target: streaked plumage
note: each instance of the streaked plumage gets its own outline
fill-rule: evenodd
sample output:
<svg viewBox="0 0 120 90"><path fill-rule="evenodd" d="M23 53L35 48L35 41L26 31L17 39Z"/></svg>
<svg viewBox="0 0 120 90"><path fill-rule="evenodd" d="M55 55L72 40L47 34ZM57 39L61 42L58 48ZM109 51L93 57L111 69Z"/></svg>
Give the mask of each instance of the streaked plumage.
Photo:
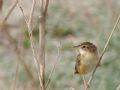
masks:
<svg viewBox="0 0 120 90"><path fill-rule="evenodd" d="M98 56L97 49L95 45L89 42L84 42L79 45L75 46L77 49L78 47L79 53L77 56L75 67L75 73L77 74L84 75L92 71L95 67L98 61L99 57Z"/></svg>

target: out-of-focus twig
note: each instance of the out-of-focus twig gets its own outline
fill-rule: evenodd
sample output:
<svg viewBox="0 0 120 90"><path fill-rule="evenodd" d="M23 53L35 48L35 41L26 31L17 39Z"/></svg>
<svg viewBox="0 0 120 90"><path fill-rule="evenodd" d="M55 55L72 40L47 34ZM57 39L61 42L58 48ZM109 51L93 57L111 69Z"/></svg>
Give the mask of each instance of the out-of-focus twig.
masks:
<svg viewBox="0 0 120 90"><path fill-rule="evenodd" d="M58 47L58 52L57 59L54 65L53 66L53 67L50 72L48 79L48 81L46 83L46 90L49 84L50 84L51 78L53 74L53 72L54 72L57 65L61 58L61 50L60 52L61 48L61 43Z"/></svg>
<svg viewBox="0 0 120 90"><path fill-rule="evenodd" d="M33 41L32 28L32 21L34 10L35 5L36 1L37 0L33 0L33 2L30 15L28 22L28 28L29 32L28 30L29 34L31 45L32 50L34 59L37 66L38 73L40 84L41 87L42 85L42 79L40 74L40 70L39 66L40 68L39 62L37 58L37 54L36 54ZM26 21L26 23L27 23L27 22Z"/></svg>
<svg viewBox="0 0 120 90"><path fill-rule="evenodd" d="M39 67L39 62L38 61L36 51L35 53L34 43L32 31L32 21L34 10L35 5L36 1L37 0L33 0L31 11L28 21L27 18L25 16L24 12L21 6L18 4L18 7L22 13L24 19L27 27L28 28L28 32L31 46L32 51L34 60L36 64L35 67L37 64L38 76L39 74L40 87L42 82L41 79L40 73L39 70L40 72Z"/></svg>
<svg viewBox="0 0 120 90"><path fill-rule="evenodd" d="M33 2L30 15L29 20L26 19L28 18L26 18L23 10L21 6L18 4L18 7L22 13L24 19L27 27L28 28L28 32L30 40L31 47L33 55L33 57L36 63L37 62L38 63L37 57L35 52L34 43L33 37L31 23L32 25L32 19L34 10L35 2L37 1L33 0Z"/></svg>
<svg viewBox="0 0 120 90"><path fill-rule="evenodd" d="M7 20L16 6L18 2L18 0L14 0L8 11L1 21L0 22L0 31L4 30L6 24L5 24Z"/></svg>
<svg viewBox="0 0 120 90"><path fill-rule="evenodd" d="M14 0L12 5L10 7L7 13L3 19L2 22L3 25L7 20L11 14L13 10L16 6L18 2L18 0Z"/></svg>
<svg viewBox="0 0 120 90"><path fill-rule="evenodd" d="M88 83L89 85L90 83L91 82L94 75L98 66L99 66L100 61L101 61L104 54L107 48L113 34L116 29L117 26L120 20L120 15L119 15L113 28L109 36L104 48L98 62L94 70L93 71L92 75L89 80Z"/></svg>
<svg viewBox="0 0 120 90"><path fill-rule="evenodd" d="M46 15L48 7L49 1L50 0L43 0L44 4L43 3L44 7L43 5L44 13Z"/></svg>
<svg viewBox="0 0 120 90"><path fill-rule="evenodd" d="M33 0L31 10L28 22L29 28L30 26L32 31L32 25L31 27L32 23L33 17L35 5L36 4L36 0Z"/></svg>
<svg viewBox="0 0 120 90"><path fill-rule="evenodd" d="M45 36L46 22L46 15L48 6L49 0L40 0L40 10L39 25L39 61L40 59L39 63L40 67L39 66L40 70L39 68L40 71L42 82L41 90L45 90Z"/></svg>
<svg viewBox="0 0 120 90"><path fill-rule="evenodd" d="M18 78L19 68L19 63L17 59L16 61L16 67L15 76L13 82L12 89L10 90L16 90L17 76Z"/></svg>
<svg viewBox="0 0 120 90"><path fill-rule="evenodd" d="M11 44L16 55L17 59L23 66L28 77L31 81L33 86L36 86L36 83L30 70L25 62L25 61L21 53L21 51L17 44L16 43L15 39L13 39L13 38L8 31L9 30L4 30L4 32L7 38L10 43L10 46Z"/></svg>
<svg viewBox="0 0 120 90"><path fill-rule="evenodd" d="M7 29L4 29L4 25L12 12L16 6L18 2L18 0L15 0L12 5L11 5L9 10L8 11L8 12L5 16L1 22L0 31L2 30L3 32L3 34L4 32L8 40L12 46L15 53L18 61L22 64L26 72L26 74L27 74L29 79L31 80L33 86L34 85L35 87L36 84L33 78L33 76L31 72L25 62L25 59L24 61L22 54L21 56L21 51L17 44L15 40L11 35Z"/></svg>

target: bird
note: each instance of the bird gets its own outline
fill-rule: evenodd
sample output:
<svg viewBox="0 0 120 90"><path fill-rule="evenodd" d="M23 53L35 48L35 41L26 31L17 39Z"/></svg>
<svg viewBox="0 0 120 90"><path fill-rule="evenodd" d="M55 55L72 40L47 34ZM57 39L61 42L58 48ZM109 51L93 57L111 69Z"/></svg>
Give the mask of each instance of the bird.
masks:
<svg viewBox="0 0 120 90"><path fill-rule="evenodd" d="M95 68L99 60L99 58L97 48L93 43L89 42L84 42L76 46L74 46L78 51L79 52L76 58L75 69L75 74L80 74L78 75L82 76L82 78L84 82L86 85L86 86L90 86L86 83L84 76L93 71Z"/></svg>

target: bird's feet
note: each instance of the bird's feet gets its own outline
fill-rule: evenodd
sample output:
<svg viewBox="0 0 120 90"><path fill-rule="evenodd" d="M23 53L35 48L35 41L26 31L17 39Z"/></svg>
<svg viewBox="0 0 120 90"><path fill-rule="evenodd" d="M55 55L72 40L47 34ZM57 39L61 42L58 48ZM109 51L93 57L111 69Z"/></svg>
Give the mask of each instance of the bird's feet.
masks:
<svg viewBox="0 0 120 90"><path fill-rule="evenodd" d="M90 84L88 82L84 81L84 86L85 90L88 90L86 89L90 88Z"/></svg>

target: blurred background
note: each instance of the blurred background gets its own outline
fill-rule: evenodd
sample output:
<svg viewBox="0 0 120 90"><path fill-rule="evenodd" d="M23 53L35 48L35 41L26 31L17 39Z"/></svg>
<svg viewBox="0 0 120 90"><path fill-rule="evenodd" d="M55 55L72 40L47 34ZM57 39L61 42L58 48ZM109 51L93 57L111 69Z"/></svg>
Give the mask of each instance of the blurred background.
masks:
<svg viewBox="0 0 120 90"><path fill-rule="evenodd" d="M98 48L99 54L101 53L103 48L112 29L119 14L120 6L120 0L50 0L48 9L46 27L46 55L46 81L47 81L50 71L54 64L58 59L58 45L61 41L62 50L61 48L61 54L58 63L52 76L51 82L48 87L48 90L69 90L72 86L76 90L80 90L80 86L82 83L81 77L78 75L74 75L74 66L75 62L76 52L73 48L73 45L77 45L84 41L89 41L95 44ZM20 11L17 6L13 11L2 29L5 29L2 31L0 31L0 90L11 90L16 72L16 67L17 57L18 57L14 48L15 45L10 41L10 37L16 42L15 43L19 48L21 52L22 57L28 66L29 70L31 71L36 82L39 82L35 65L33 60L32 51L31 51L29 38L26 25L25 24L23 16ZM109 44L101 63L102 67L98 68L91 85L90 90L115 90L120 83L120 34L119 27L120 29L120 24L119 24ZM34 90L29 79L22 65L20 63L17 79L16 86L16 90ZM39 4L39 0L35 0L37 1L34 12L33 23L32 22L33 27L33 31L34 41L36 49L38 49L38 16L40 15ZM0 22L8 11L10 6L15 0L3 0L3 6L0 1L0 5L2 6L0 13ZM32 4L32 0L20 0L19 4L23 9L27 18L30 13L30 9ZM11 36L7 34L3 31L7 30ZM86 79L91 76L89 74Z"/></svg>

